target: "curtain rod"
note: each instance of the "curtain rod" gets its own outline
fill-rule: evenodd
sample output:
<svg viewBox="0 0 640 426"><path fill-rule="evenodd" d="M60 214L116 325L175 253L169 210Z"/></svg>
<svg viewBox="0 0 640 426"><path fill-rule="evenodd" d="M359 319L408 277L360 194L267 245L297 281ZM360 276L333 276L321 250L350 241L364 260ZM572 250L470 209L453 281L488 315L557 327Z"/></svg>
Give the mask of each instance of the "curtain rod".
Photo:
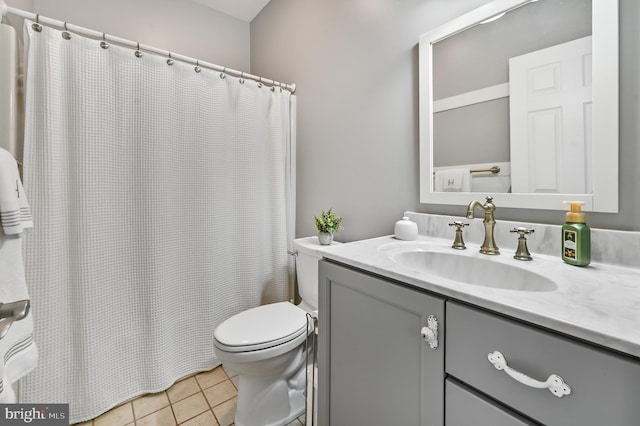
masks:
<svg viewBox="0 0 640 426"><path fill-rule="evenodd" d="M244 79L249 79L272 87L279 87L294 93L296 89L296 85L283 83L233 69L202 61L193 58L157 48L83 27L71 24L12 7L8 7L4 1L0 0L0 12L2 17L9 14L31 20L35 22L99 40L114 43L123 46L167 57L168 59L177 60L195 65L196 67L207 68Z"/></svg>

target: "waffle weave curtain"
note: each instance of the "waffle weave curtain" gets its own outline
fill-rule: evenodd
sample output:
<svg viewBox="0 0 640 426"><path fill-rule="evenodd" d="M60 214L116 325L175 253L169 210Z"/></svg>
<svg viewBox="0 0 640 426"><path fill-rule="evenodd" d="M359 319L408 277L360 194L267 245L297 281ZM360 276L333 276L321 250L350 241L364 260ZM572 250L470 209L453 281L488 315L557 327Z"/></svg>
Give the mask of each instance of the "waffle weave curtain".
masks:
<svg viewBox="0 0 640 426"><path fill-rule="evenodd" d="M292 248L291 145L291 94L205 69L195 73L194 66L147 54L137 58L132 50L112 45L106 50L97 41L74 34L67 41L58 30L47 28L35 33L27 21L27 64L24 175L34 219L34 231L26 243L25 262L40 360L38 368L20 383L20 402L70 403L70 423L85 421L138 394L163 390L180 377L219 365L213 349L213 331L224 319L247 308L288 298L292 260L286 251Z"/></svg>

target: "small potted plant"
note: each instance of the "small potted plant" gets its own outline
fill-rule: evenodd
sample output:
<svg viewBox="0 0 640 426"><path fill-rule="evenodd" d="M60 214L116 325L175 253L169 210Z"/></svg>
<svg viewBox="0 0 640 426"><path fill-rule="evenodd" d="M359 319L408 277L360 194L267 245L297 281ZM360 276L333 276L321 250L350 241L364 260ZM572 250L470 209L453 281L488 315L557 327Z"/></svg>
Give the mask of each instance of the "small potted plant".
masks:
<svg viewBox="0 0 640 426"><path fill-rule="evenodd" d="M330 245L333 240L333 234L341 229L341 225L343 218L339 216L330 208L329 210L325 212L324 208L319 216L313 216L314 222L317 229L319 231L318 238L321 245Z"/></svg>

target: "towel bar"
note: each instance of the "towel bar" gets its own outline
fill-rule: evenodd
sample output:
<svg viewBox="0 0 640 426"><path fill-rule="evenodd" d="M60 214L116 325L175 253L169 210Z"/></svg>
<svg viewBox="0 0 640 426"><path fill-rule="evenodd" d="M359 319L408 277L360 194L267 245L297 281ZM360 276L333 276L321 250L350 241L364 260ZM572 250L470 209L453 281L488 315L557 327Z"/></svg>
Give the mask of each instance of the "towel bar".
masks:
<svg viewBox="0 0 640 426"><path fill-rule="evenodd" d="M471 173L490 172L494 174L496 174L500 173L501 170L499 166L493 166L493 167L485 169L474 169L470 170L470 174Z"/></svg>
<svg viewBox="0 0 640 426"><path fill-rule="evenodd" d="M496 174L500 173L501 169L499 166L492 166L491 168L481 169L473 169L469 170L470 173L474 173L489 172ZM432 173L435 175L435 172Z"/></svg>
<svg viewBox="0 0 640 426"><path fill-rule="evenodd" d="M0 303L0 339L4 338L15 321L23 320L28 315L30 307L30 300L21 300L10 303Z"/></svg>

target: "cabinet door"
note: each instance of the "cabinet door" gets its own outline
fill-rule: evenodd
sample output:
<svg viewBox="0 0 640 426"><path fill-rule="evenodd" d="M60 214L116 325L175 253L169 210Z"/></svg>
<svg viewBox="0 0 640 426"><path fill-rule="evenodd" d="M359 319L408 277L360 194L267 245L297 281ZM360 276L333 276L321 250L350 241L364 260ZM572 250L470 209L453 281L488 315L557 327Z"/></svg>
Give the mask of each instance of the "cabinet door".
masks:
<svg viewBox="0 0 640 426"><path fill-rule="evenodd" d="M321 261L319 269L319 386L319 421L321 425L377 426L401 425L443 425L444 395L444 301L408 287L333 264ZM439 322L439 346L433 350L423 338L420 331L432 314Z"/></svg>

